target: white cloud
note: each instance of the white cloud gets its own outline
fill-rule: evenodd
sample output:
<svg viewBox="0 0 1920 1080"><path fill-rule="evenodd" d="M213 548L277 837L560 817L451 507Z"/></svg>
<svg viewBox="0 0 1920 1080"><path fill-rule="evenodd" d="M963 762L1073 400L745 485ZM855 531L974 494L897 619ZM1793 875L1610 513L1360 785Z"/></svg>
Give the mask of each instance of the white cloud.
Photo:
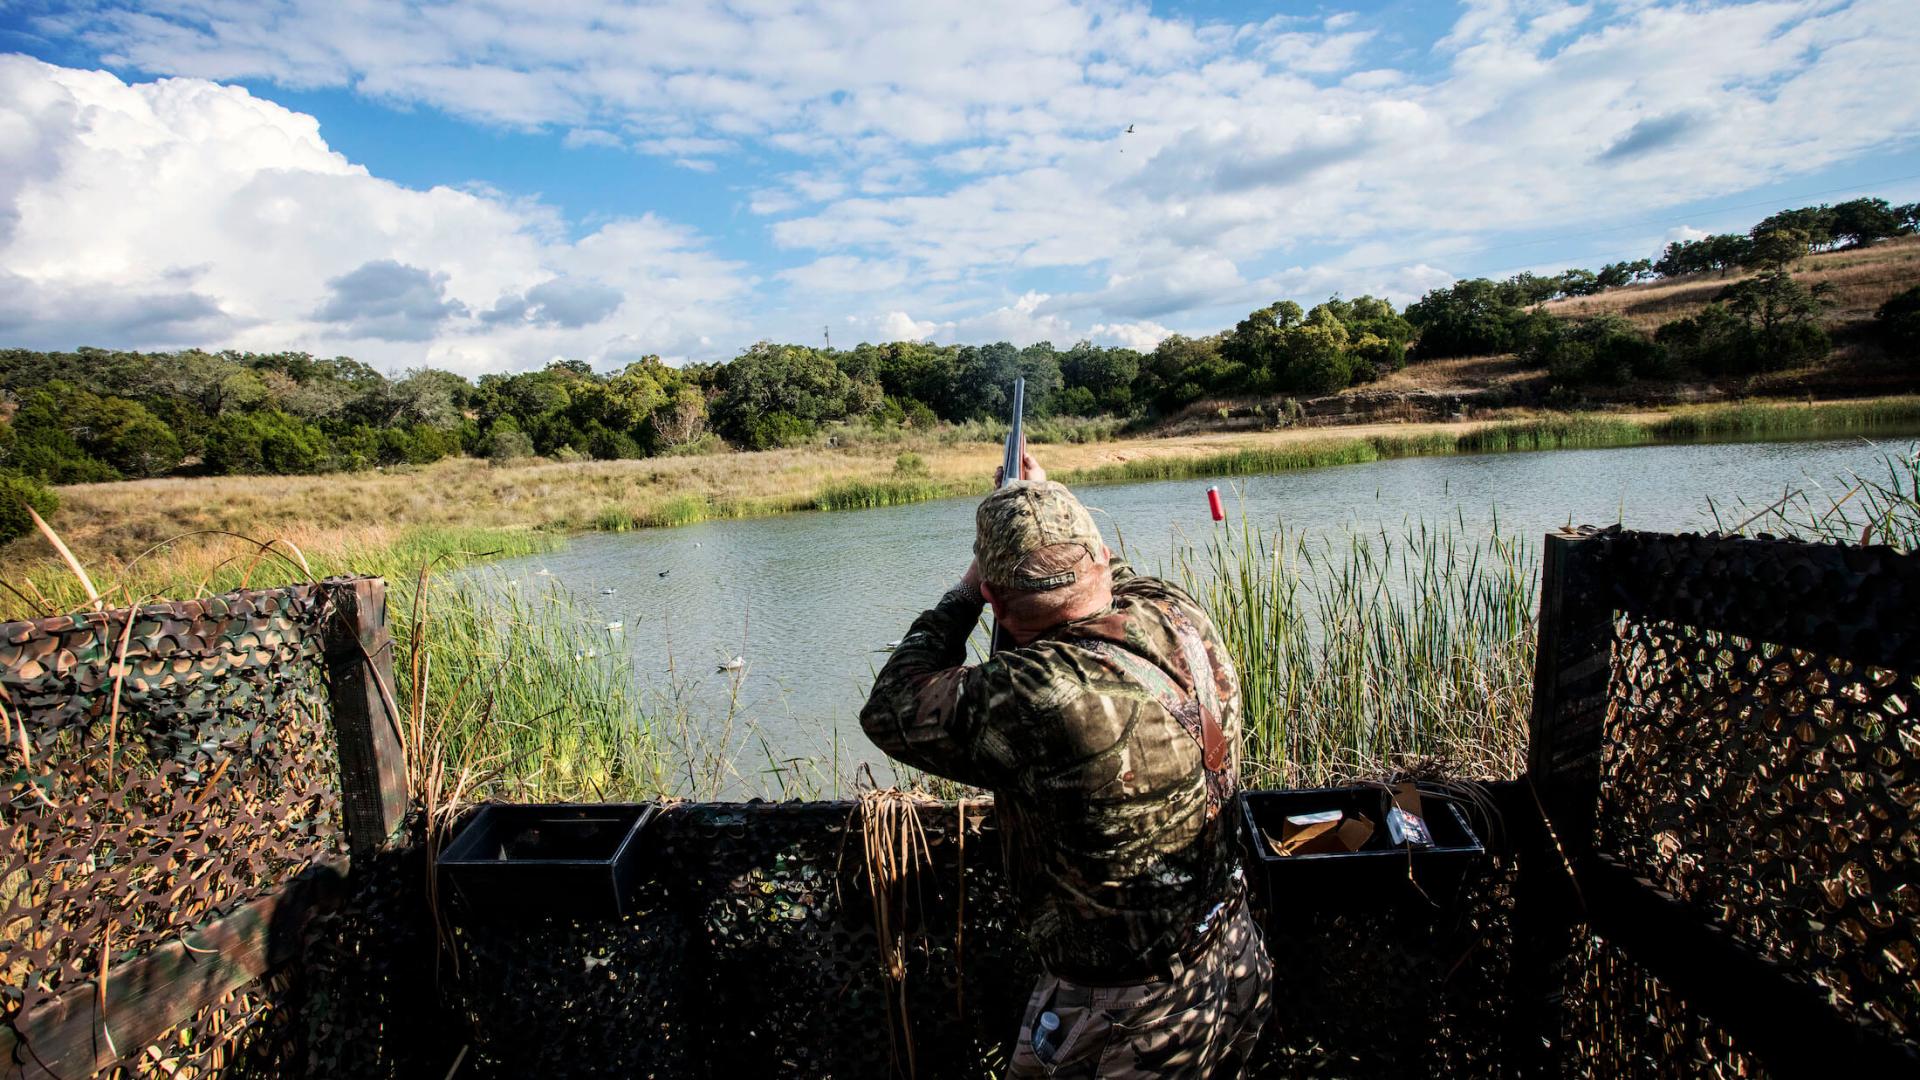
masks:
<svg viewBox="0 0 1920 1080"><path fill-rule="evenodd" d="M931 339L941 328L940 324L929 321L916 321L902 311L891 311L881 318L878 325L878 340L883 341L922 341Z"/></svg>
<svg viewBox="0 0 1920 1080"><path fill-rule="evenodd" d="M0 55L0 156L20 166L0 181L0 262L8 271L0 292L0 331L12 342L47 347L102 345L298 348L324 354L348 353L391 368L430 362L474 371L533 365L559 354L595 360L635 339L650 353L686 354L705 338L740 333L732 305L747 287L738 267L709 253L697 233L650 216L613 222L572 241L551 209L481 190L411 189L372 176L327 146L314 120L236 89L189 78L129 85L112 76Z"/></svg>
<svg viewBox="0 0 1920 1080"><path fill-rule="evenodd" d="M436 108L493 125L560 129L572 147L621 146L714 175L739 194L747 246L769 240L780 250L749 310L743 268L724 263L682 225L642 218L656 262L593 271L551 210L480 191L410 190L376 179L329 150L312 120L196 79L98 91L125 103L92 120L0 97L33 120L1 131L0 233L74 230L97 210L135 223L126 241L93 238L69 251L14 242L3 265L36 283L108 280L154 303L155 325L176 334L225 325L235 340L324 339L325 282L382 259L444 277L445 298L468 308L438 321L431 348L474 364L502 364L659 333L653 351L734 346L777 329L759 321L843 319L881 335L1064 340L1214 329L1235 304L1369 292L1403 299L1474 268L1473 257L1519 229L1564 233L1768 184L1913 143L1920 134L1920 27L1903 0L1634 3L1610 7L1545 0L1472 0L1438 42L1408 39L1405 25L1351 10L1236 26L1158 14L1129 0L1006 0L873 6L791 1L551 5L525 0L342 7L317 1L147 0L135 9L108 4L37 21L48 36L77 36L140 71L349 89L380 101ZM478 313L558 276L604 283L626 299L604 322L574 327L504 321L482 327ZM188 206L179 229L160 225L187 194L164 175L149 193L150 155L186 158L185 144L212 158L201 196L224 217ZM306 266L243 251L247 229L262 230ZM61 84L111 78L68 72Z"/></svg>
<svg viewBox="0 0 1920 1080"><path fill-rule="evenodd" d="M1144 321L1108 324L1100 323L1089 326L1089 338L1096 342L1113 344L1142 351L1150 351L1174 332L1158 323Z"/></svg>
<svg viewBox="0 0 1920 1080"><path fill-rule="evenodd" d="M592 128L574 128L567 131L561 143L568 149L578 149L586 147L597 147L615 149L623 149L627 144L618 136L611 132Z"/></svg>

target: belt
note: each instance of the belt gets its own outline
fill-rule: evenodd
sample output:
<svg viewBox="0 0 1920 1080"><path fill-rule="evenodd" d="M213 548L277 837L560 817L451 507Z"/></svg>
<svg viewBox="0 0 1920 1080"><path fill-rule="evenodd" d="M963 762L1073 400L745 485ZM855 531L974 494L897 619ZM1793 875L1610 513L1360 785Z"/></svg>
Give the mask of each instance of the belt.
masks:
<svg viewBox="0 0 1920 1080"><path fill-rule="evenodd" d="M1049 974L1078 985L1092 987L1113 987L1137 985L1146 982L1176 979L1204 955L1218 939L1224 927L1238 915L1245 902L1246 890L1243 871L1236 866L1226 898L1207 907L1199 920L1189 925L1180 942L1161 957L1149 960L1138 971L1084 971L1063 967L1050 968Z"/></svg>

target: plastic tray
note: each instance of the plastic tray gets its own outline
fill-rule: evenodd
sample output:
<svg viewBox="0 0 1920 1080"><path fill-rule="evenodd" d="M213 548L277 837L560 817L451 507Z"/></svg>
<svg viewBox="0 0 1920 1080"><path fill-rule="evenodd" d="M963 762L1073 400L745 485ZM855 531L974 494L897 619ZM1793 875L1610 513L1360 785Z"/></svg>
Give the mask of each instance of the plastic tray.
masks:
<svg viewBox="0 0 1920 1080"><path fill-rule="evenodd" d="M658 809L652 804L489 804L481 808L441 854L438 864L442 877L469 910L484 913L547 913L582 918L613 918L627 914L627 900L640 873L640 832Z"/></svg>
<svg viewBox="0 0 1920 1080"><path fill-rule="evenodd" d="M1333 788L1242 792L1238 798L1247 870L1269 911L1390 906L1422 897L1439 904L1452 896L1465 872L1485 857L1484 847L1457 804L1423 793L1424 816L1435 842L1433 847L1417 848L1391 844L1385 822L1390 793L1377 785ZM1336 809L1365 814L1377 826L1369 842L1359 851L1287 856L1274 854L1265 837L1278 838L1282 819L1293 814Z"/></svg>

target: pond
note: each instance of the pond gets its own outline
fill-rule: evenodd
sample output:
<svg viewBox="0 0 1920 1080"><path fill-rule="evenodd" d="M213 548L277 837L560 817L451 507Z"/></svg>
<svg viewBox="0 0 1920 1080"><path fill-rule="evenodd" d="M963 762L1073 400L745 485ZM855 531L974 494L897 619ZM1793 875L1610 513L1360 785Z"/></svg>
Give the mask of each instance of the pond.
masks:
<svg viewBox="0 0 1920 1080"><path fill-rule="evenodd" d="M619 630L608 634L610 648L628 649L649 692L672 695L739 766L811 758L828 778L848 775L855 762L880 760L859 729L857 714L890 643L962 573L970 557L975 499L957 499L881 510L802 514L629 533L582 535L560 552L501 564L486 573L499 585L550 580ZM1840 480L1853 471L1872 473L1885 454L1901 445L1851 441L1695 445L1406 459L1263 476L1087 487L1080 492L1113 545L1144 571L1164 567L1178 546L1204 542L1214 529L1204 491L1218 482L1233 521L1326 535L1445 521L1473 537L1499 531L1531 538L1570 523L1681 531L1712 528L1707 504L1765 506L1790 486L1845 490ZM737 672L718 669L736 656L745 662Z"/></svg>

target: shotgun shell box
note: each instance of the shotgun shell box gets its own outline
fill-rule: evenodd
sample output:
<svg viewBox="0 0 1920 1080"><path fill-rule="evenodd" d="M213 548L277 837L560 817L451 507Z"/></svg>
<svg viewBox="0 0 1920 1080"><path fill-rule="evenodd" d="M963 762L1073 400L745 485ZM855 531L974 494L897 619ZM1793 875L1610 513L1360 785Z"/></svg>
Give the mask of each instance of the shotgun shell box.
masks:
<svg viewBox="0 0 1920 1080"><path fill-rule="evenodd" d="M1434 843L1431 833L1425 821L1420 796L1416 787L1410 783L1402 783L1394 786L1392 793L1392 804L1387 811L1386 820L1390 840L1393 844L1420 847L1431 847Z"/></svg>

